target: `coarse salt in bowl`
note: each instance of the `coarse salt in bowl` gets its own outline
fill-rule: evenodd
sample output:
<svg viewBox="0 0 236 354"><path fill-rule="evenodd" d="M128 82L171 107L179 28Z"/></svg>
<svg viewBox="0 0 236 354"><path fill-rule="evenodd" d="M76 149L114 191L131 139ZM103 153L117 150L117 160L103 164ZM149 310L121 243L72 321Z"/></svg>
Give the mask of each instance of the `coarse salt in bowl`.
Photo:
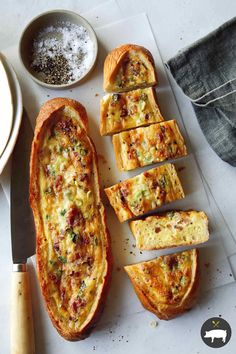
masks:
<svg viewBox="0 0 236 354"><path fill-rule="evenodd" d="M98 49L97 39L94 31L87 21L76 13L65 10L54 10L42 14L31 21L25 29L21 37L19 48L20 57L25 68L33 80L39 84L48 88L59 89L64 89L75 85L79 83L90 73L94 66L96 61Z"/></svg>

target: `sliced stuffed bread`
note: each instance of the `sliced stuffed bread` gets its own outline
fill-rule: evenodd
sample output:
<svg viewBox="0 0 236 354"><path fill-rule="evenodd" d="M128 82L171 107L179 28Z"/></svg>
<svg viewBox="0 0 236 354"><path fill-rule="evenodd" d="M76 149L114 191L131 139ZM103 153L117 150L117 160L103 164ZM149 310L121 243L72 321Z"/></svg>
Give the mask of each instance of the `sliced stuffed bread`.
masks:
<svg viewBox="0 0 236 354"><path fill-rule="evenodd" d="M147 88L143 89L139 89L130 91L125 93L115 94L106 94L101 101L100 131L101 135L110 135L128 129L160 122L164 120L160 112L156 99L155 90L152 88Z"/></svg>
<svg viewBox="0 0 236 354"><path fill-rule="evenodd" d="M174 165L170 164L167 164L151 169L132 178L128 179L104 190L109 200L111 205L114 209L120 222L122 222L133 217L138 216L155 209L166 203L184 198L184 193Z"/></svg>
<svg viewBox="0 0 236 354"><path fill-rule="evenodd" d="M177 316L190 309L196 302L199 283L199 276L200 274L198 250L194 249L178 253L162 256L152 260L132 265L126 266L125 269L133 285L134 289L142 304L146 309L152 312L161 319L168 320Z"/></svg>
<svg viewBox="0 0 236 354"><path fill-rule="evenodd" d="M206 242L209 238L208 221L207 215L202 211L193 211L172 211L159 215L155 215L149 216L144 219L136 220L130 222L130 227L136 241L136 246L141 250L155 250L173 247L194 245Z"/></svg>
<svg viewBox="0 0 236 354"><path fill-rule="evenodd" d="M93 144L87 133L88 120L85 108L79 103L70 99L56 98L45 103L41 109L37 118L31 156L30 171L30 201L34 216L37 238L37 265L39 280L49 316L60 335L69 340L77 340L85 338L89 333L97 321L102 310L108 289L111 273L111 253L110 240L105 221L105 210L101 201L99 183L96 152Z"/></svg>
<svg viewBox="0 0 236 354"><path fill-rule="evenodd" d="M126 171L171 159L175 159L187 155L186 145L175 120L174 120L153 124L147 127L142 127L119 133L114 135L112 140L113 142L117 166L120 171Z"/></svg>
<svg viewBox="0 0 236 354"><path fill-rule="evenodd" d="M104 92L121 92L133 90L139 88L149 87L157 84L157 78L155 70L154 60L151 53L145 48L141 46L132 44L126 44L112 50L107 56L104 63Z"/></svg>

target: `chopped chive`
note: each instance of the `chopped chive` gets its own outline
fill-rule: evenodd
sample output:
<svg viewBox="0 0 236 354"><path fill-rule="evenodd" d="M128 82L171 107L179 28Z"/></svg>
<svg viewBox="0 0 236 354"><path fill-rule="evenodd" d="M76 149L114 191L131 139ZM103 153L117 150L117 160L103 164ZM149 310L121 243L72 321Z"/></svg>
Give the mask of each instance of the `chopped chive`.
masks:
<svg viewBox="0 0 236 354"><path fill-rule="evenodd" d="M115 102L117 102L119 99L120 95L118 94L113 94L112 96L112 100Z"/></svg>
<svg viewBox="0 0 236 354"><path fill-rule="evenodd" d="M78 293L78 297L81 297L82 296L84 291L86 287L86 284L84 280L83 280L80 285L80 288Z"/></svg>
<svg viewBox="0 0 236 354"><path fill-rule="evenodd" d="M65 215L67 210L65 209L63 209L60 213L61 216L64 216Z"/></svg>
<svg viewBox="0 0 236 354"><path fill-rule="evenodd" d="M88 152L88 150L84 148L81 148L80 150L80 154L83 156L85 156Z"/></svg>
<svg viewBox="0 0 236 354"><path fill-rule="evenodd" d="M56 264L56 261L50 260L49 259L49 264L53 266Z"/></svg>
<svg viewBox="0 0 236 354"><path fill-rule="evenodd" d="M146 93L142 93L140 96L140 100L146 101L148 97Z"/></svg>
<svg viewBox="0 0 236 354"><path fill-rule="evenodd" d="M62 263L65 263L63 264L67 263L67 259L66 258L62 256L58 256L58 260Z"/></svg>
<svg viewBox="0 0 236 354"><path fill-rule="evenodd" d="M76 243L79 237L79 234L77 234L73 231L70 232L71 241L74 243Z"/></svg>
<svg viewBox="0 0 236 354"><path fill-rule="evenodd" d="M183 276L180 278L180 282L181 286L184 286L186 282L186 280L185 276Z"/></svg>
<svg viewBox="0 0 236 354"><path fill-rule="evenodd" d="M62 275L62 270L61 269L57 269L56 272L57 277L60 278Z"/></svg>
<svg viewBox="0 0 236 354"><path fill-rule="evenodd" d="M53 189L50 187L49 187L45 189L44 192L46 194L53 194Z"/></svg>

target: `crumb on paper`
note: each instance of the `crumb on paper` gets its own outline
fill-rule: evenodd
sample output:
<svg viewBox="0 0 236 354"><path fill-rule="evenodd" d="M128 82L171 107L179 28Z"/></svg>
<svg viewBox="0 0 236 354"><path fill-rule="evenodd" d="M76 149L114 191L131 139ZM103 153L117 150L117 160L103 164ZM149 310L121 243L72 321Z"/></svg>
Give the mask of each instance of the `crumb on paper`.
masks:
<svg viewBox="0 0 236 354"><path fill-rule="evenodd" d="M154 320L150 322L150 326L153 328L157 327L158 323L158 322Z"/></svg>
<svg viewBox="0 0 236 354"><path fill-rule="evenodd" d="M177 171L178 169L178 173L179 172L183 171L186 167L185 166L181 166L179 167L178 167Z"/></svg>
<svg viewBox="0 0 236 354"><path fill-rule="evenodd" d="M96 92L95 97L98 97L100 95L97 93Z"/></svg>
<svg viewBox="0 0 236 354"><path fill-rule="evenodd" d="M207 268L209 268L210 264L209 262L205 263L204 262L204 266Z"/></svg>
<svg viewBox="0 0 236 354"><path fill-rule="evenodd" d="M107 162L107 161L103 155L101 154L96 155L98 156L98 160L99 160L104 164L108 163Z"/></svg>

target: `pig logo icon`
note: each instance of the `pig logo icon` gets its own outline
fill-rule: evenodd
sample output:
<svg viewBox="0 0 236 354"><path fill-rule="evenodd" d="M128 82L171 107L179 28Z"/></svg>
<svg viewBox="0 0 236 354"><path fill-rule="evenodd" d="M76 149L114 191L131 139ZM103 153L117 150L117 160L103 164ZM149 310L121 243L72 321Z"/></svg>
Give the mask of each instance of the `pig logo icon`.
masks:
<svg viewBox="0 0 236 354"><path fill-rule="evenodd" d="M231 333L231 328L228 322L225 320L219 317L213 317L215 318L211 318L204 322L201 329L201 337L204 343L210 347L215 348L219 348L227 344L229 341L231 337L232 331Z"/></svg>
<svg viewBox="0 0 236 354"><path fill-rule="evenodd" d="M216 329L214 330L206 331L204 337L205 338L211 338L211 342L213 343L215 338L221 338L223 342L224 343L225 343L227 335L227 330Z"/></svg>

